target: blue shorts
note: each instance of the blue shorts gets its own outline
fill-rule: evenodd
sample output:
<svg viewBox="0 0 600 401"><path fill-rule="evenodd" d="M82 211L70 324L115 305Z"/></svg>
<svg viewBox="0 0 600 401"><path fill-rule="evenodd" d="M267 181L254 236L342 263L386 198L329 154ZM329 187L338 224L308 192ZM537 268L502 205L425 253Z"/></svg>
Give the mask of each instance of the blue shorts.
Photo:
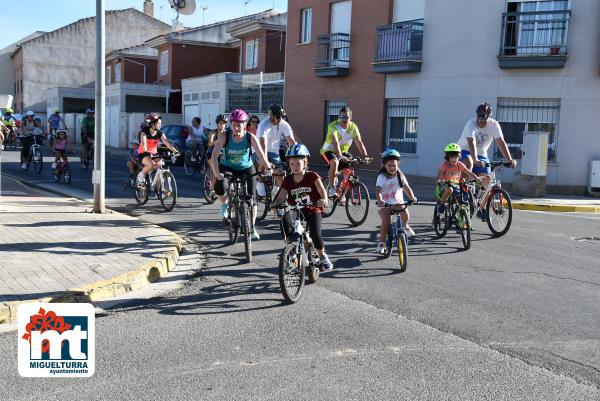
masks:
<svg viewBox="0 0 600 401"><path fill-rule="evenodd" d="M489 174L492 172L490 167L481 167L474 165L472 171L473 173L478 175L481 174ZM460 161L463 162L467 157L471 155L470 151L465 150L461 150ZM484 163L488 163L490 162L488 157L486 156L478 155L478 159L479 161L483 161Z"/></svg>
<svg viewBox="0 0 600 401"><path fill-rule="evenodd" d="M267 155L268 161L276 166L282 165L283 164L279 154L277 153L272 152L268 152Z"/></svg>

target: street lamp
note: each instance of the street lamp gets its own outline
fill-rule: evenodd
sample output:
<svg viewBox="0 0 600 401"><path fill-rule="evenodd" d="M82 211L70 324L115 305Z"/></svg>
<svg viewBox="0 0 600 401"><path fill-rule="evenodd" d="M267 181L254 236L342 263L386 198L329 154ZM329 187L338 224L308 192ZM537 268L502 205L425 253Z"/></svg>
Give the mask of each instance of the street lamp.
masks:
<svg viewBox="0 0 600 401"><path fill-rule="evenodd" d="M105 5L104 0L96 0L96 69L95 92L95 137L94 160L94 169L92 173L93 195L93 209L94 213L105 213L105 154L104 150L105 128L105 52Z"/></svg>
<svg viewBox="0 0 600 401"><path fill-rule="evenodd" d="M207 11L208 7L208 5L202 7L202 16L203 24L201 25L205 25L205 12Z"/></svg>
<svg viewBox="0 0 600 401"><path fill-rule="evenodd" d="M246 0L245 2L244 0L245 10L245 17L247 14L247 5L254 0Z"/></svg>

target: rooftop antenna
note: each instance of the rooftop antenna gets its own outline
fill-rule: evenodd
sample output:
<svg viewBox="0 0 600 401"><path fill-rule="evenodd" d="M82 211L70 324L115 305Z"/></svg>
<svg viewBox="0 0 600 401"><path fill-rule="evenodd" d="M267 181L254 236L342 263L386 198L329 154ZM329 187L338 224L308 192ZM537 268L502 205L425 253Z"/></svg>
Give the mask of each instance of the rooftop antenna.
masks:
<svg viewBox="0 0 600 401"><path fill-rule="evenodd" d="M180 14L183 15L189 15L193 14L196 8L195 0L169 0L169 3L172 9L176 10L176 17L173 22L173 31L179 31L183 30L183 24L179 22L179 18Z"/></svg>
<svg viewBox="0 0 600 401"><path fill-rule="evenodd" d="M205 25L205 14L208 8L208 5L206 5L202 7L202 18L203 24L201 25Z"/></svg>
<svg viewBox="0 0 600 401"><path fill-rule="evenodd" d="M247 14L247 5L252 1L254 0L246 0L244 1L245 9L245 17Z"/></svg>

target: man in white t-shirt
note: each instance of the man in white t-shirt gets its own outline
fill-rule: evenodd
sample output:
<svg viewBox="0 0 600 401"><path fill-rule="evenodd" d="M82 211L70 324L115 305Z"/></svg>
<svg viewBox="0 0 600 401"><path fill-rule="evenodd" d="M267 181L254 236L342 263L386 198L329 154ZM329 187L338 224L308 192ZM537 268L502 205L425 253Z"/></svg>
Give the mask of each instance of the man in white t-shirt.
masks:
<svg viewBox="0 0 600 401"><path fill-rule="evenodd" d="M476 110L477 118L473 118L467 121L462 134L457 142L461 149L461 160L468 169L472 170L474 174L483 175L491 173L490 167L486 167L486 163L490 163L487 155L488 149L494 139L500 151L508 162L510 162L513 168L517 165L516 160L512 159L510 152L503 136L502 130L499 123L490 117L492 111L490 105L484 102L478 106Z"/></svg>
<svg viewBox="0 0 600 401"><path fill-rule="evenodd" d="M267 156L269 162L277 166L283 164L279 152L280 144L285 137L288 146L292 145L296 143L292 128L283 118L285 114L281 106L275 104L271 104L268 109L269 117L260 122L257 129L257 138ZM263 182L257 182L257 192L259 196L266 196L266 190ZM280 176L275 177L278 186L284 179ZM265 166L259 166L259 171L263 171Z"/></svg>

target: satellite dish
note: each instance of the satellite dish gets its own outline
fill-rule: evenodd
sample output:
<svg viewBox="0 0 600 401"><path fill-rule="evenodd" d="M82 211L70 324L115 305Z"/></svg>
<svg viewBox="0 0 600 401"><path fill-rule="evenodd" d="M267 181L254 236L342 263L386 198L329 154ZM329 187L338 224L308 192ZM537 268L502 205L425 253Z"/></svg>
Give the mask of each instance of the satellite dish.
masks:
<svg viewBox="0 0 600 401"><path fill-rule="evenodd" d="M195 12L196 6L195 0L169 0L171 8L175 10L179 14L186 15L190 15Z"/></svg>

